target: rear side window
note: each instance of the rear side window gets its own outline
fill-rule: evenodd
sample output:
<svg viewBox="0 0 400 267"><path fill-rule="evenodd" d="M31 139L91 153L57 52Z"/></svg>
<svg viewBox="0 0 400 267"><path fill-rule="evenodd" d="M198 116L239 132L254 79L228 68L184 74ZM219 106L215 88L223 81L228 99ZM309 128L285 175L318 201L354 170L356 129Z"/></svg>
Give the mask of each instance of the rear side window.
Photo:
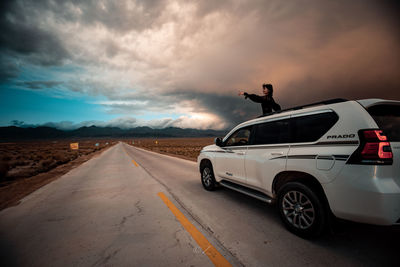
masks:
<svg viewBox="0 0 400 267"><path fill-rule="evenodd" d="M256 145L265 144L270 144L289 143L289 119L285 120L276 121L259 124L254 126L255 128L254 143L252 143Z"/></svg>
<svg viewBox="0 0 400 267"><path fill-rule="evenodd" d="M369 113L373 118L377 124L380 129L387 135L389 141L393 141L397 142L400 141L400 105L376 105L378 106L373 106L367 109Z"/></svg>
<svg viewBox="0 0 400 267"><path fill-rule="evenodd" d="M291 137L293 143L308 142L313 142L318 140L338 121L338 117L336 113L332 112L326 112L324 113L316 114L297 117L291 119L292 125L292 139Z"/></svg>

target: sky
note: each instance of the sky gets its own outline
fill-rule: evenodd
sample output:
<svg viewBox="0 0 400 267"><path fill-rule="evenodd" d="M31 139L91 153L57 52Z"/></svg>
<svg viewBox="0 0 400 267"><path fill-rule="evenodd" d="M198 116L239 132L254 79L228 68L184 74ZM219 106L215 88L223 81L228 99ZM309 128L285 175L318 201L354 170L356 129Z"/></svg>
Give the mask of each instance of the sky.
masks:
<svg viewBox="0 0 400 267"><path fill-rule="evenodd" d="M255 0L251 1L233 0L206 1L198 0L120 0L116 1L88 0L25 0L15 1L1 0L0 5L0 126L14 125L23 127L45 125L67 130L83 126L112 126L126 128L145 126L156 128L173 127L207 129L226 129L261 114L261 106L237 95L239 90L262 95L262 83L271 83L274 87L274 99L284 108L306 104L333 98L362 99L369 98L400 99L400 3L395 0L335 0Z"/></svg>

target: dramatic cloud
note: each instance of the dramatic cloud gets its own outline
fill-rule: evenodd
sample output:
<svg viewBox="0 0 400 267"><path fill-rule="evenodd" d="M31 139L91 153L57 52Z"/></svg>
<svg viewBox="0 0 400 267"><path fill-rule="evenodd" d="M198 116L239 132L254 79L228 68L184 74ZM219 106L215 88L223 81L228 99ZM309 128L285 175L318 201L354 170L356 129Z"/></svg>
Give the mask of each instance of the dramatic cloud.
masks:
<svg viewBox="0 0 400 267"><path fill-rule="evenodd" d="M45 27L40 25L39 21L39 17L32 18L27 14L22 12L29 10L29 7L34 3L26 4L21 1L2 1L0 12L0 49L11 54L15 54L28 59L33 63L45 65L54 65L61 64L62 60L68 57L68 52L64 47L60 39L49 29L44 29Z"/></svg>
<svg viewBox="0 0 400 267"><path fill-rule="evenodd" d="M31 1L2 1L0 15L0 48L5 61L0 63L0 82L14 81L17 85L32 89L49 89L62 85L63 89L91 96L103 97L107 100L95 102L109 113L121 116L123 126L126 118L151 113L166 114L164 119L143 121L127 121L127 125L150 125L156 127L176 126L221 129L258 115L261 111L260 106L236 95L239 89L261 94L261 84L265 82L273 83L275 89L274 96L283 108L338 97L354 99L371 98L383 98L400 99L400 56L399 5L397 1L375 1L371 0L339 1L304 0L296 1L245 1L237 0L211 1L138 1L53 1L49 0ZM66 68L46 80L21 80L16 78L23 66L38 66L45 71L55 66ZM180 119L169 119L176 116Z"/></svg>
<svg viewBox="0 0 400 267"><path fill-rule="evenodd" d="M0 83L5 83L9 81L18 76L19 70L18 64L9 58L6 57L2 55L0 55Z"/></svg>
<svg viewBox="0 0 400 267"><path fill-rule="evenodd" d="M58 85L62 84L62 82L52 81L24 81L26 82L22 82L18 83L18 85L24 87L35 90L39 89L52 88Z"/></svg>
<svg viewBox="0 0 400 267"><path fill-rule="evenodd" d="M84 121L79 123L75 123L70 121L52 122L41 124L26 124L21 121L11 121L12 125L22 127L31 127L44 126L51 127L63 130L71 130L86 126L89 127L94 125L100 127L117 127L123 129L129 129L137 127L148 126L156 129L170 127L186 128L203 129L203 130L213 128L211 129L222 130L227 128L227 124L219 119L217 116L210 114L199 114L194 116L182 116L176 119L169 118L150 120L145 121L130 117L121 117L108 121Z"/></svg>

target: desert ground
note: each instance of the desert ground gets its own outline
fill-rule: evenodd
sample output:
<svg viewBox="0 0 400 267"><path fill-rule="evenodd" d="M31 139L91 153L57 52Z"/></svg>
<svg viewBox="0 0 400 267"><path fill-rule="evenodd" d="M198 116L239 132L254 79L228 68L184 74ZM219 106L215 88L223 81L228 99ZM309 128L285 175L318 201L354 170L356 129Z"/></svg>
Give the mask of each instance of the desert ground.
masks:
<svg viewBox="0 0 400 267"><path fill-rule="evenodd" d="M63 175L73 168L88 160L105 149L115 144L117 141L103 140L56 140L52 141L40 141L24 142L0 143L0 210L13 205L17 204L19 200L44 185ZM70 147L70 143L79 143L79 149L73 151Z"/></svg>
<svg viewBox="0 0 400 267"><path fill-rule="evenodd" d="M176 138L158 139L156 138L140 139L124 140L127 144L162 154L165 154L181 158L193 161L196 161L198 156L200 152L203 147L214 143L214 138L210 137L206 137L202 138Z"/></svg>

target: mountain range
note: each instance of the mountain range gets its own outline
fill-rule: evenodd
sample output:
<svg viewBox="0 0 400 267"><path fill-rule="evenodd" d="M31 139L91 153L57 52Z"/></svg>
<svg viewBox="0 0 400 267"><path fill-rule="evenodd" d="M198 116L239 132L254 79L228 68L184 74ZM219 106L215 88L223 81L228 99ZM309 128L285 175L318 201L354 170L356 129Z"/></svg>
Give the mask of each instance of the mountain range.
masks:
<svg viewBox="0 0 400 267"><path fill-rule="evenodd" d="M0 142L8 141L27 140L73 138L136 138L155 137L159 138L176 137L211 137L224 136L228 131L189 129L186 129L171 127L160 129L155 129L148 127L139 127L128 129L123 129L116 127L99 127L95 126L83 127L73 130L62 130L50 127L43 126L26 128L14 126L9 126L7 127L0 127Z"/></svg>

